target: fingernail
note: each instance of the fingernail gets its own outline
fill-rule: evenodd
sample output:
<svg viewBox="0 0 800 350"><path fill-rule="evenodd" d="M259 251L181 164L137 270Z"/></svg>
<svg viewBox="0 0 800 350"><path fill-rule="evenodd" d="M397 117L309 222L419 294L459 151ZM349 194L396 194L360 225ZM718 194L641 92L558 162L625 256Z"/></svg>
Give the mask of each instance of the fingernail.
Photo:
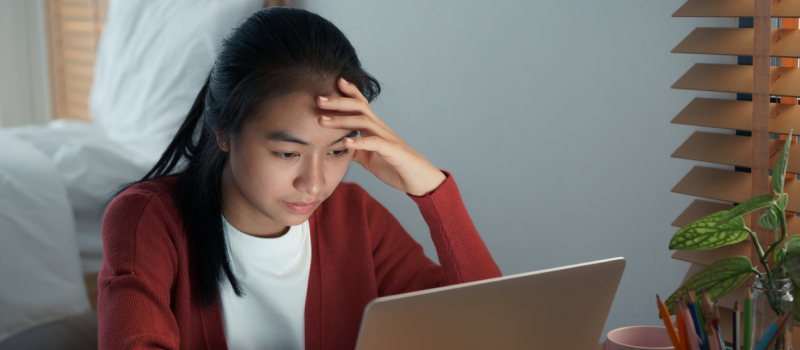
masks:
<svg viewBox="0 0 800 350"><path fill-rule="evenodd" d="M342 81L346 84L351 84L349 82L342 77L342 79L341 77Z"/></svg>
<svg viewBox="0 0 800 350"><path fill-rule="evenodd" d="M320 100L324 101L328 101L329 99L329 98L322 96L320 96Z"/></svg>
<svg viewBox="0 0 800 350"><path fill-rule="evenodd" d="M347 143L352 143L355 141L351 138L347 138L345 139Z"/></svg>
<svg viewBox="0 0 800 350"><path fill-rule="evenodd" d="M331 120L331 118L327 116L322 115L322 119L325 120Z"/></svg>

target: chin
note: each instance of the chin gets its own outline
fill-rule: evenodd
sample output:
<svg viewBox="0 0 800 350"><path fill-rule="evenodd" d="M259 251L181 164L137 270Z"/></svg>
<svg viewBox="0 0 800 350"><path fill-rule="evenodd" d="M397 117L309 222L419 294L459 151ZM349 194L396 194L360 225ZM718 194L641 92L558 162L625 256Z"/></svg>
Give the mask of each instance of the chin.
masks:
<svg viewBox="0 0 800 350"><path fill-rule="evenodd" d="M285 222L281 224L288 226L294 226L302 224L305 221L313 214L313 210L311 213L303 214L292 213L288 214L285 218Z"/></svg>

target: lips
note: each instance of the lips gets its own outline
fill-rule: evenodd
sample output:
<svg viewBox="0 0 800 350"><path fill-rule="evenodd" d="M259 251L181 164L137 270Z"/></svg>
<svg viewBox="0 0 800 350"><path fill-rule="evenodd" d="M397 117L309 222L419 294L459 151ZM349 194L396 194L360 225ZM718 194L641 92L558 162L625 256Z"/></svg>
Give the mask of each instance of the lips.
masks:
<svg viewBox="0 0 800 350"><path fill-rule="evenodd" d="M284 204L291 210L296 213L301 214L305 214L313 211L319 202L287 202L283 201Z"/></svg>

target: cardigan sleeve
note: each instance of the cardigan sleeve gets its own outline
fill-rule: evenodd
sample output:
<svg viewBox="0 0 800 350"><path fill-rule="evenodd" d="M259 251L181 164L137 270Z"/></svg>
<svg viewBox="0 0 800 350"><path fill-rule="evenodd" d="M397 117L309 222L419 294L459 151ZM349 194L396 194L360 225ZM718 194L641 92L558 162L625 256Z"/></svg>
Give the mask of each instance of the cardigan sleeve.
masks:
<svg viewBox="0 0 800 350"><path fill-rule="evenodd" d="M418 206L428 226L441 265L436 264L426 257L421 246L411 237L388 211L376 201L367 210L371 210L370 229L376 229L381 232L373 245L373 255L378 283L379 295L383 296L503 276L479 235L466 210L453 177L449 172L442 170L447 179L436 189L423 196L408 195Z"/></svg>
<svg viewBox="0 0 800 350"><path fill-rule="evenodd" d="M180 341L177 322L170 308L170 290L176 270L177 254L167 231L168 223L165 210L156 203L155 196L138 193L123 193L112 202L105 214L102 226L102 235L104 258L98 279L98 333L99 349L178 349Z"/></svg>

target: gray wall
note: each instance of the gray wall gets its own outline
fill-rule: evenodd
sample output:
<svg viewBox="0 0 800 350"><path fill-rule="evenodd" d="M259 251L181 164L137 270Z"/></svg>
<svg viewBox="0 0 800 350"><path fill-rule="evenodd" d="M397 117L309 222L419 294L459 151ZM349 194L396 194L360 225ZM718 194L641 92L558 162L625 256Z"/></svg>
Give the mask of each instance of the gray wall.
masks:
<svg viewBox="0 0 800 350"><path fill-rule="evenodd" d="M676 229L669 225L693 199L669 191L696 162L669 158L671 154L696 128L670 124L671 119L695 96L731 97L727 94L671 90L670 86L695 62L734 63L735 58L671 54L670 50L696 26L736 26L733 19L682 19L670 17L684 0L436 1L390 1L340 0L335 2L303 1L291 3L327 17L345 33L357 49L364 67L382 83L385 91L372 106L377 115L436 166L453 173L471 217L505 275L624 255L628 264L603 333L622 326L659 323L654 299L657 293L665 297L676 289L690 264L670 259L668 241ZM435 251L419 211L405 194L387 186L355 163L344 180L358 182L386 206L435 260Z"/></svg>

